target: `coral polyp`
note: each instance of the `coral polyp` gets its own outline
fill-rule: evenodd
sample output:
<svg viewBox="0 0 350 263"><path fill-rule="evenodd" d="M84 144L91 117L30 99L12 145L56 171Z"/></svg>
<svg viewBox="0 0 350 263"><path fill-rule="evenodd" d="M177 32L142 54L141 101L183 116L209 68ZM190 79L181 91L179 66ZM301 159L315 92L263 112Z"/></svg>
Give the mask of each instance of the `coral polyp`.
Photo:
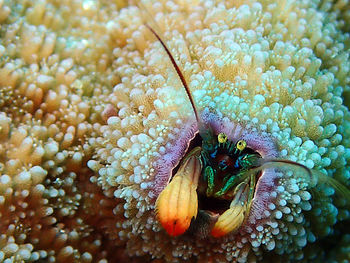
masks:
<svg viewBox="0 0 350 263"><path fill-rule="evenodd" d="M347 1L156 1L146 0L138 7L127 1L110 1L0 0L0 262L160 262L312 262L349 260L349 200L347 193L349 187L350 131L349 93L350 73L349 48L350 9ZM290 160L314 171L319 179L289 165L265 166L257 173L255 189L250 208L236 229L220 237L212 236L211 232L218 219L229 207L230 203L198 194L198 212L195 220L183 234L173 237L165 231L155 213L156 200L179 170L186 155L199 144L198 127L191 103L165 51L144 23L159 31L185 78L202 122L212 124L216 136L223 132L231 141L244 140L251 153L257 153L263 158ZM230 210L241 220L240 207ZM237 190L243 201L245 191L242 187Z"/></svg>

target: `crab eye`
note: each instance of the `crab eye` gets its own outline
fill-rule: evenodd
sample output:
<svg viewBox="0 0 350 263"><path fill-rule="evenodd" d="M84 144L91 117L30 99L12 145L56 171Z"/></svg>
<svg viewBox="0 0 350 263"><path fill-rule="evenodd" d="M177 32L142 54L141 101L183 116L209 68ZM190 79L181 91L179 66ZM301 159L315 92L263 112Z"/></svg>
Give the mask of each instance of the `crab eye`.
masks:
<svg viewBox="0 0 350 263"><path fill-rule="evenodd" d="M221 143L225 143L227 140L227 135L224 133L219 133L218 136L218 142Z"/></svg>
<svg viewBox="0 0 350 263"><path fill-rule="evenodd" d="M247 144L245 140L240 140L237 142L237 146L236 146L239 151L243 151L246 147Z"/></svg>

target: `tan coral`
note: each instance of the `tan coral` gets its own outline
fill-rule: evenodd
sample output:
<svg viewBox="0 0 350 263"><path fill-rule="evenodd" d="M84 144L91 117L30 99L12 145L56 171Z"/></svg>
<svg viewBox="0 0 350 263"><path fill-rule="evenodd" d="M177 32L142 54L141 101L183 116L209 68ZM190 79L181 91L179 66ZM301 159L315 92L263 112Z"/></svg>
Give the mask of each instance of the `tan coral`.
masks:
<svg viewBox="0 0 350 263"><path fill-rule="evenodd" d="M155 194L165 185L154 185L158 167L153 166L193 124L193 112L181 84L161 46L143 24L141 11L125 1L90 0L57 2L49 0L32 1L20 0L10 1L0 0L0 204L1 220L0 261L117 262L116 251L123 251L122 260L130 256L136 261L144 262L152 258L159 262L230 261L239 259L261 260L266 250L290 254L291 260L301 257L305 246L305 260L315 252L310 252L307 244L330 234L335 223L348 218L348 210L343 207L344 201L332 201L332 190L325 186L319 188L320 201L313 202L307 183L285 174L278 181L280 186L270 192L276 201L268 204L270 209L263 211L266 221L243 233L244 241L238 242L235 236L221 240L202 240L197 237L171 239L161 228L154 215ZM144 5L159 26L166 42L188 81L199 111L209 106L221 112L229 119L270 134L278 144L280 156L328 173L345 184L350 174L345 164L349 161L349 111L343 104L342 94L349 91L349 44L348 40L349 10L346 1L296 2L284 1L280 2L212 1L199 2L175 1L143 1Z"/></svg>

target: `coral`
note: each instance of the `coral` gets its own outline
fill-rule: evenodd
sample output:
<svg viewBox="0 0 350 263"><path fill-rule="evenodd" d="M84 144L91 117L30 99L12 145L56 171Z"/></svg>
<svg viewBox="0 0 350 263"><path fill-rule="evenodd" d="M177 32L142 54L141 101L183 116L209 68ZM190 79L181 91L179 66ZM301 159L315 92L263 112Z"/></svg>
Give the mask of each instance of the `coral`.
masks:
<svg viewBox="0 0 350 263"><path fill-rule="evenodd" d="M241 127L249 146L268 155L297 162L337 180L344 186L349 185L350 134L349 89L350 79L349 41L350 11L348 1L213 1L145 1L139 8L126 1L86 0L63 1L47 0L0 0L0 262L146 262L197 262L274 261L279 262L345 260L349 257L349 231L346 227L350 216L349 203L332 185L308 180L292 171L267 169L259 179L250 214L239 230L221 238L209 237L210 220L201 211L197 217L204 222L199 229L192 226L183 236L171 237L163 230L154 213L156 198L169 181L173 171L186 153L188 145L197 132L193 110L183 87L164 50L154 36L144 25L145 21L159 31L184 74L203 122L209 122L207 113L210 108L218 132L233 127Z"/></svg>

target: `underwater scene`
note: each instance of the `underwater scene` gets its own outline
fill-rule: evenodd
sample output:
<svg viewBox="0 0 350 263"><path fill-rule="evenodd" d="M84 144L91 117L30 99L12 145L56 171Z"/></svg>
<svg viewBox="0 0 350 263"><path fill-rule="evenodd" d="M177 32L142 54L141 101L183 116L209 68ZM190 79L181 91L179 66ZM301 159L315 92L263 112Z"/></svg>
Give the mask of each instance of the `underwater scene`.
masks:
<svg viewBox="0 0 350 263"><path fill-rule="evenodd" d="M76 263L149 263L308 262L350 263L350 0L253 1L248 0L0 0L0 262L9 263L39 262Z"/></svg>

